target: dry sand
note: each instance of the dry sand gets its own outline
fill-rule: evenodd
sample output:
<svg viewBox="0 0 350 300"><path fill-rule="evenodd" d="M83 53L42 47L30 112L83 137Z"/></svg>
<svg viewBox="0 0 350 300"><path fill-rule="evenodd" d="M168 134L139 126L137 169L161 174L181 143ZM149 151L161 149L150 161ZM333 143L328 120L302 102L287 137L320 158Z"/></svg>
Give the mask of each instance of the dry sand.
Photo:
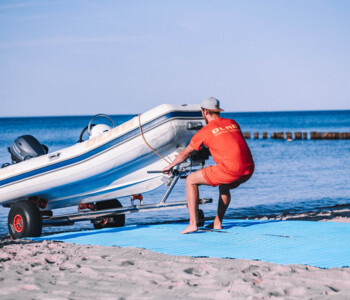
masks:
<svg viewBox="0 0 350 300"><path fill-rule="evenodd" d="M144 299L213 299L350 299L350 268L321 269L314 267L295 265L279 265L265 262L235 259L197 258L165 255L142 249L113 247L87 246L58 242L11 241L7 239L0 241L0 299ZM338 213L334 220L347 222L349 212L344 212L344 216ZM302 214L299 218L331 221L328 215L326 219ZM298 219L296 214L290 218Z"/></svg>

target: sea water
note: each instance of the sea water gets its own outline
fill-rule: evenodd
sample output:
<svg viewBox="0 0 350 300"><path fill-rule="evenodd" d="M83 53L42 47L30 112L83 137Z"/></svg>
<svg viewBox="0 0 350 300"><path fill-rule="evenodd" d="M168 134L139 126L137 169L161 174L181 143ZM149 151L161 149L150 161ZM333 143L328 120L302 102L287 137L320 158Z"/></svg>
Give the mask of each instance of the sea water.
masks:
<svg viewBox="0 0 350 300"><path fill-rule="evenodd" d="M269 112L247 113L223 113L222 117L235 119L240 125L243 132L260 132L260 139L247 139L248 144L252 152L256 166L254 175L251 179L232 192L232 200L226 215L227 219L236 217L275 214L287 212L303 212L325 207L350 204L350 140L305 140L288 142L284 140L261 139L261 133L265 131L269 133L282 131L287 132L308 132L312 131L329 132L350 132L350 111L314 111L310 112ZM29 134L35 136L41 143L47 145L51 152L70 146L76 143L83 128L89 123L91 116L63 116L54 117L0 118L0 165L10 161L10 156L7 149L19 135ZM126 224L140 224L186 220L189 216L186 208L149 212L142 212L135 214L126 214ZM201 206L206 217L214 217L216 213L218 193L218 188L200 186L200 197L213 198L214 203ZM93 229L91 222L79 222L72 226L64 227L47 227L43 228L43 233L70 230ZM185 201L185 180L180 180L173 191L168 201ZM164 186L144 194L144 203L150 203L159 201L167 188ZM7 224L8 208L0 207L0 238L8 234ZM111 116L116 126L130 119L135 115L117 115ZM54 210L54 214L76 212L76 207L67 208ZM120 198L124 206L130 205L128 198ZM99 117L95 122L109 124ZM214 164L211 158L206 164Z"/></svg>

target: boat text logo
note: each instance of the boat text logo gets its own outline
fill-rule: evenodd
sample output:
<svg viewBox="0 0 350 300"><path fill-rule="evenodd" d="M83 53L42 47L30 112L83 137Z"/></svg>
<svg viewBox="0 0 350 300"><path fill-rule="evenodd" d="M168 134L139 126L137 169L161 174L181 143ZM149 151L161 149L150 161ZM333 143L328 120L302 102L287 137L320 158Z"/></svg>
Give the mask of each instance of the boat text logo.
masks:
<svg viewBox="0 0 350 300"><path fill-rule="evenodd" d="M220 135L220 134L236 131L240 130L239 129L237 125L233 124L234 125L231 125L223 127L218 127L212 130L212 133L216 136Z"/></svg>
<svg viewBox="0 0 350 300"><path fill-rule="evenodd" d="M106 141L111 139L118 135L120 135L124 133L129 129L135 125L135 118L134 118L129 121L106 132L94 138L90 139L86 141L85 148L89 148L93 146L101 144Z"/></svg>

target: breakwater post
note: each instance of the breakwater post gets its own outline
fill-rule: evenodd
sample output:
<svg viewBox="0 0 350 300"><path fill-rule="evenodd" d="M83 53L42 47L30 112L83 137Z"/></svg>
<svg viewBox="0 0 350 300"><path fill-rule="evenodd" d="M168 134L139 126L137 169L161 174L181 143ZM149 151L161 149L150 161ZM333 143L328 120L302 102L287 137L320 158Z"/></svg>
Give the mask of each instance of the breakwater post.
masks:
<svg viewBox="0 0 350 300"><path fill-rule="evenodd" d="M302 133L300 132L295 132L294 137L295 135L295 140L301 140L302 138Z"/></svg>
<svg viewBox="0 0 350 300"><path fill-rule="evenodd" d="M310 139L313 140L321 140L322 138L322 133L320 132L310 132Z"/></svg>
<svg viewBox="0 0 350 300"><path fill-rule="evenodd" d="M342 132L340 135L341 139L350 139L350 131L349 133L345 132Z"/></svg>
<svg viewBox="0 0 350 300"><path fill-rule="evenodd" d="M285 138L284 133L285 132L278 132L277 134L277 138L280 139L284 139Z"/></svg>

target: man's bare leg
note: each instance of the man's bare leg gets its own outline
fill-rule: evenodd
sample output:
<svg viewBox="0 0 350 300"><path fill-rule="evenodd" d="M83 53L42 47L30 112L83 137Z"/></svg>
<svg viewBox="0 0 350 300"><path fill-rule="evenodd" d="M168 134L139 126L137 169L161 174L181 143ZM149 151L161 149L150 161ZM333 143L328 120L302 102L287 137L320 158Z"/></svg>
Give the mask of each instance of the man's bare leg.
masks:
<svg viewBox="0 0 350 300"><path fill-rule="evenodd" d="M220 195L219 197L217 214L214 220L214 222L208 225L207 228L216 229L222 229L222 221L226 211L229 205L231 200L230 187L229 185L220 185L219 188Z"/></svg>
<svg viewBox="0 0 350 300"><path fill-rule="evenodd" d="M199 195L198 186L201 185L209 185L208 183L203 176L201 170L199 170L189 175L186 180L186 192L187 202L189 214L190 219L189 224L185 230L181 231L182 234L184 234L197 231L198 230L197 223L197 212Z"/></svg>
<svg viewBox="0 0 350 300"><path fill-rule="evenodd" d="M219 187L220 196L219 197L217 214L215 219L214 220L213 229L222 229L222 221L226 211L230 203L231 199L230 189L228 185L223 185Z"/></svg>

